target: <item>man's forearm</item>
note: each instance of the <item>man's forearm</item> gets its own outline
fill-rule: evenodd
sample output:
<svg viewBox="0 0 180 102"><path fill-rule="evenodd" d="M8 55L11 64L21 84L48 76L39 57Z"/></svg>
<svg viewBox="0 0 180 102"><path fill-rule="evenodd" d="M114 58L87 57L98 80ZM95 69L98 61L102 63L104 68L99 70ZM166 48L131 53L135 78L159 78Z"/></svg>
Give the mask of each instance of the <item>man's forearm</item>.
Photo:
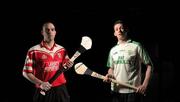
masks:
<svg viewBox="0 0 180 102"><path fill-rule="evenodd" d="M151 75L152 67L149 65L147 65L147 69L145 74L145 78L143 82L143 85L148 86Z"/></svg>
<svg viewBox="0 0 180 102"><path fill-rule="evenodd" d="M31 82L35 84L39 85L43 82L41 80L37 78L31 73L29 73L23 72L23 76Z"/></svg>

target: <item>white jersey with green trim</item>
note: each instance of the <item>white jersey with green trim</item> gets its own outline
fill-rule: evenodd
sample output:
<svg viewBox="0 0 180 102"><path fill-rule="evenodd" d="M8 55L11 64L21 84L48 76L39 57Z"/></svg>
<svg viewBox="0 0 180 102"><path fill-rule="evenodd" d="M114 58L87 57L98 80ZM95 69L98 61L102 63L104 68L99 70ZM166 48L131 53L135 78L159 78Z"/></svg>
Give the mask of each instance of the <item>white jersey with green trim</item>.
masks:
<svg viewBox="0 0 180 102"><path fill-rule="evenodd" d="M112 68L113 70L113 74L115 78L117 81L132 85L137 86L139 86L141 83L141 63L147 64L151 64L151 61L149 56L145 50L141 45L139 42L136 42L131 40L127 40L127 42L122 44L120 43L119 43L111 49L109 55L107 63L107 67ZM113 83L111 83L111 90L116 92L123 93L131 93L135 91L135 90L124 88L117 85Z"/></svg>

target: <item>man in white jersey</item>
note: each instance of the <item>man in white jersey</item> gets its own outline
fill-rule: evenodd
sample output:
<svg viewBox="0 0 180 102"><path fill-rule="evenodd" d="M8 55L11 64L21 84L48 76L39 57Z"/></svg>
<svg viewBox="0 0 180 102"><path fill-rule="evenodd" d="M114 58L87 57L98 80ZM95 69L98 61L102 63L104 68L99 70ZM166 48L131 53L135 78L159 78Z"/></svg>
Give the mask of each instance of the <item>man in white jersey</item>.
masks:
<svg viewBox="0 0 180 102"><path fill-rule="evenodd" d="M74 62L71 62L69 59L67 52L63 46L56 44L54 38L55 40L56 32L55 25L51 22L45 22L42 27L42 28L41 34L43 35L43 39L40 44L38 44L32 47L28 50L24 66L23 71L23 76L30 81L35 84L36 90L33 98L33 102L70 102L70 97L67 90L65 85L66 83L66 79L64 75L64 73L60 74L56 79L56 80L51 83L48 82L55 74L59 69L60 71L63 67L67 68L71 68L73 66ZM46 91L46 95L39 94L41 90L45 90Z"/></svg>
<svg viewBox="0 0 180 102"><path fill-rule="evenodd" d="M117 20L114 24L114 37L115 35L118 41L116 45L110 50L108 60L107 62L108 72L104 81L109 81L109 78L113 78L120 82L121 82L135 86L138 88L137 90L129 89L113 83L111 83L111 88L113 100L113 102L140 102L141 96L141 95L145 93L149 83L150 79L152 75L153 67L151 60L148 54L139 42L132 41L132 40L128 38L127 33L127 27L121 20ZM142 62L146 67L145 77L143 81L142 82L141 73L141 67Z"/></svg>

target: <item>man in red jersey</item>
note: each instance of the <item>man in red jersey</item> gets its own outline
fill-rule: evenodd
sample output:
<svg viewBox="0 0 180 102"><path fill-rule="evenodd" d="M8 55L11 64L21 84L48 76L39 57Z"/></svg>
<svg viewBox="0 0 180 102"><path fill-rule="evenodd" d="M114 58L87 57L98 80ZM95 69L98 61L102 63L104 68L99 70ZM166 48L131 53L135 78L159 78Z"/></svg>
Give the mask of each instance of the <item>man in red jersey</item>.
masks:
<svg viewBox="0 0 180 102"><path fill-rule="evenodd" d="M56 32L55 25L51 22L47 22L43 24L41 34L43 35L43 39L40 44L36 45L32 47L28 50L24 66L23 71L23 76L31 82L34 83L37 89L36 90L33 98L33 102L70 102L70 97L67 90L65 85L66 83L66 79L64 75L64 73L60 74L57 79L50 84L48 81L54 76L57 71L58 70L63 68L70 68L73 66L74 62L70 61L66 50L63 46L56 44L54 38L55 40ZM46 91L46 95L44 95L40 94L40 90L44 90Z"/></svg>

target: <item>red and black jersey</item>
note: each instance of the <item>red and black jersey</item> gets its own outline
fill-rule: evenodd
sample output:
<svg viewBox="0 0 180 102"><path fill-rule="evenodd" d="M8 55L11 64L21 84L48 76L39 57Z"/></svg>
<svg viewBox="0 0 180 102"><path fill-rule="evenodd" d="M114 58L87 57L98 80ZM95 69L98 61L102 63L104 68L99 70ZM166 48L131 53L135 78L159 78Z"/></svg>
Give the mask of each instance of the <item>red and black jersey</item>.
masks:
<svg viewBox="0 0 180 102"><path fill-rule="evenodd" d="M50 50L45 44L43 40L40 44L36 45L29 49L27 54L24 66L23 71L27 73L33 73L36 77L45 82L52 78L58 69L62 68L62 66L69 58L65 49L65 48L55 43L53 47ZM64 74L62 73L52 84L53 87L56 86L66 83L66 80ZM37 85L36 87L38 87Z"/></svg>

